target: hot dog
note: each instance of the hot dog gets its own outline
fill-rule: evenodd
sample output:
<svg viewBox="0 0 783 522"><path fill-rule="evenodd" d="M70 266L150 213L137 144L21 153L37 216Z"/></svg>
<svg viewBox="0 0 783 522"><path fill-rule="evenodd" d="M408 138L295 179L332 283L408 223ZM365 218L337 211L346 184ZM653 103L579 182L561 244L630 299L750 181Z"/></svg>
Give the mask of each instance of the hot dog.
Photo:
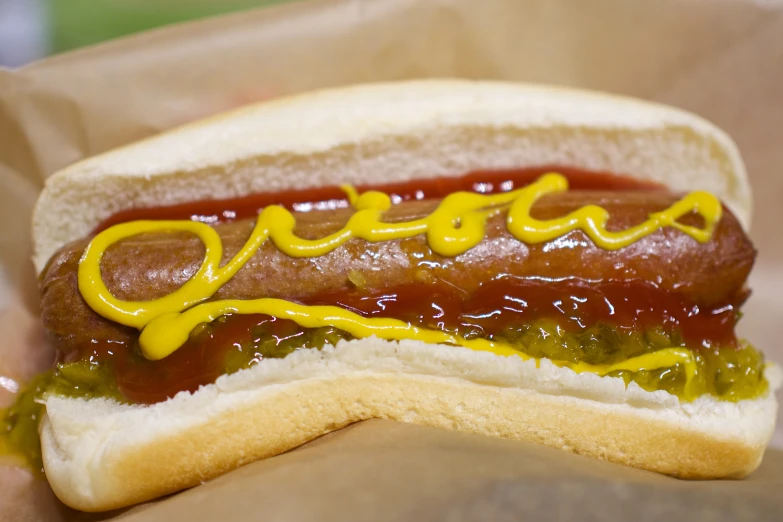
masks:
<svg viewBox="0 0 783 522"><path fill-rule="evenodd" d="M176 491L254 459L271 456L354 421L379 417L528 440L680 477L743 477L757 466L775 423L775 368L734 332L756 252L746 232L751 199L740 157L728 137L705 121L677 110L593 94L517 85L432 81L356 87L267 103L180 130L73 165L52 177L38 203L33 225L44 324L62 355L41 401L47 409L41 428L44 467L55 491L68 505L87 510L109 509ZM489 169L494 177L478 179L475 191L448 192L420 201L393 198L387 192L350 186L402 184L406 194L425 193L415 184ZM660 191L569 191L568 170L588 180L591 172L610 172ZM349 209L292 200L289 191L343 185ZM247 220L212 200L254 196L265 202ZM503 169L541 169L529 184L485 192L484 186L505 186ZM208 216L231 216L225 224ZM336 107L352 108L338 118Z"/></svg>

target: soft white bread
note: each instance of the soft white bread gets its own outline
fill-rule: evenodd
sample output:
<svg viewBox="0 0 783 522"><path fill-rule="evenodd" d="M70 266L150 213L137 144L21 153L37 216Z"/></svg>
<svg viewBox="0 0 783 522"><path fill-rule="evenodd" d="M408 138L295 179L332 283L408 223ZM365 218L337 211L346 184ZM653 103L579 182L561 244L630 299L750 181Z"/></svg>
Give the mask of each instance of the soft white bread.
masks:
<svg viewBox="0 0 783 522"><path fill-rule="evenodd" d="M776 403L772 392L757 400L730 403L705 396L688 404L665 392L647 392L632 383L627 389L621 379L578 374L543 360L538 369L535 362L461 348L408 341L393 343L373 338L339 343L336 348L297 351L284 359L267 360L250 369L225 377L193 394L181 393L172 400L149 407L119 405L107 400L79 400L49 397L41 435L47 476L58 497L75 508L91 511L120 507L192 486L248 462L284 452L325 433L364 419L383 418L529 441L650 470L688 478L743 477L757 467L774 428ZM773 388L781 381L775 370L767 373Z"/></svg>
<svg viewBox="0 0 783 522"><path fill-rule="evenodd" d="M278 454L332 430L363 419L380 417L536 442L655 471L691 478L742 477L757 467L775 424L775 395L734 404L706 396L688 404L663 391L651 393L617 379L575 373L542 360L541 365L455 347L363 339L320 350L299 351L282 360L266 360L251 369L220 378L217 383L150 407L120 405L110 401L48 397L41 432L46 473L56 494L70 506L90 511L120 507L194 485L251 460ZM353 87L272 101L195 124L80 162L50 177L37 204L33 224L36 268L40 271L57 247L86 235L103 219L123 209L286 189L352 183L388 182L467 173L476 170L558 165L623 174L663 183L675 190L707 189L721 197L747 227L752 202L743 165L733 142L721 131L701 118L678 110L628 99L555 88L468 81L423 81Z"/></svg>
<svg viewBox="0 0 783 522"><path fill-rule="evenodd" d="M193 124L77 163L49 177L37 204L33 220L34 262L39 273L59 246L87 235L102 220L119 211L130 208L157 206L209 198L230 198L252 193L350 183L390 182L461 174L480 169L501 169L557 165L612 172L663 183L676 191L707 189L722 199L747 228L750 222L751 196L743 164L733 141L714 125L692 114L669 107L615 96L544 86L454 80L374 84L323 91L266 102Z"/></svg>

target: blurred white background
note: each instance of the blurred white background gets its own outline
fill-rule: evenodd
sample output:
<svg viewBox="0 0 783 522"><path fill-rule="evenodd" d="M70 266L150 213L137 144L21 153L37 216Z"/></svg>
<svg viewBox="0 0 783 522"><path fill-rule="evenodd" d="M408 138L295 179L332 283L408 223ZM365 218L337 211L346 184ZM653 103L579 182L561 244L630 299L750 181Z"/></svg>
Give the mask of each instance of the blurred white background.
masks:
<svg viewBox="0 0 783 522"><path fill-rule="evenodd" d="M49 51L48 25L45 6L42 0L0 0L0 66L12 68L18 67L36 59L46 56Z"/></svg>

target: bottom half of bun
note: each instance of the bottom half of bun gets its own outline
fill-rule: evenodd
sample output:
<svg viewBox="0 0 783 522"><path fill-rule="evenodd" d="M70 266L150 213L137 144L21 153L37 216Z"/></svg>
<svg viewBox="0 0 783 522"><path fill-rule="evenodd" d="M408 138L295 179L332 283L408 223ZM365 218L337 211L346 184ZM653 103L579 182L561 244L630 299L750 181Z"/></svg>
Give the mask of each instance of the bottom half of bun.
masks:
<svg viewBox="0 0 783 522"><path fill-rule="evenodd" d="M193 486L249 462L282 453L326 433L364 419L383 418L538 443L631 466L685 478L740 478L752 472L758 465L775 426L777 375L769 375L770 392L760 398L733 403L706 396L686 404L665 391L649 392L616 378L577 373L545 361L528 361L460 348L409 341L394 343L372 338L339 343L321 350L300 350L283 359L265 360L250 369L220 378L216 383L152 406L123 405L106 399L73 399L51 395L46 400L47 413L40 428L46 475L58 497L70 506L87 512L119 508Z"/></svg>

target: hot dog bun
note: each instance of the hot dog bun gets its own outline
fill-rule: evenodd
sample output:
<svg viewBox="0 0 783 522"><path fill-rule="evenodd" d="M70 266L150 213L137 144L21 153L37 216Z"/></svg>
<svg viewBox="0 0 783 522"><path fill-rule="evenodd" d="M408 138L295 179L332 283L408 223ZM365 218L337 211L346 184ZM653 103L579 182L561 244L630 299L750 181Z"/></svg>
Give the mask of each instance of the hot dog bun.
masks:
<svg viewBox="0 0 783 522"><path fill-rule="evenodd" d="M615 378L576 373L567 369L453 347L406 341L395 343L372 338L345 342L319 351L304 350L219 379L217 383L150 407L120 405L111 401L48 397L41 432L46 473L56 493L65 503L88 512L120 507L192 486L247 462L282 452L358 420L380 417L535 442L654 471L690 478L743 477L757 467L775 424L776 402L772 391L757 399L732 403L705 396L686 404L665 391L648 392ZM678 110L628 99L556 88L467 81L423 81L352 87L272 101L195 124L78 163L50 177L37 205L33 225L36 267L40 272L58 247L87 235L100 221L123 209L211 198L230 198L255 192L351 183L387 182L464 173L480 169L514 168L552 164L631 175L664 184L675 190L707 189L720 197L748 227L752 197L736 147L724 133L701 118ZM780 383L774 368L767 373L771 391Z"/></svg>
<svg viewBox="0 0 783 522"><path fill-rule="evenodd" d="M85 236L106 217L128 208L157 206L209 198L233 198L251 193L324 186L340 183L365 184L458 175L477 170L557 165L623 174L662 183L676 191L710 190L729 206L746 228L750 225L751 195L744 166L734 143L723 131L695 115L669 107L616 96L553 87L454 80L374 84L323 91L265 102L209 119L76 163L49 178L37 203L33 219L34 263L39 273L59 246Z"/></svg>
<svg viewBox="0 0 783 522"><path fill-rule="evenodd" d="M46 474L57 496L70 506L89 512L130 505L194 485L249 462L281 453L329 432L364 419L382 418L528 441L684 478L744 477L757 467L774 428L777 405L772 392L762 398L734 403L705 396L686 404L664 391L646 392L633 383L627 389L622 379L575 373L542 360L540 369L532 362L462 348L405 341L398 344L372 338L338 343L337 348L298 351L284 359L268 360L248 370L224 377L193 394L181 393L172 400L149 407L120 405L109 400L83 400L49 397L41 433ZM781 379L772 370L766 375L774 389Z"/></svg>

